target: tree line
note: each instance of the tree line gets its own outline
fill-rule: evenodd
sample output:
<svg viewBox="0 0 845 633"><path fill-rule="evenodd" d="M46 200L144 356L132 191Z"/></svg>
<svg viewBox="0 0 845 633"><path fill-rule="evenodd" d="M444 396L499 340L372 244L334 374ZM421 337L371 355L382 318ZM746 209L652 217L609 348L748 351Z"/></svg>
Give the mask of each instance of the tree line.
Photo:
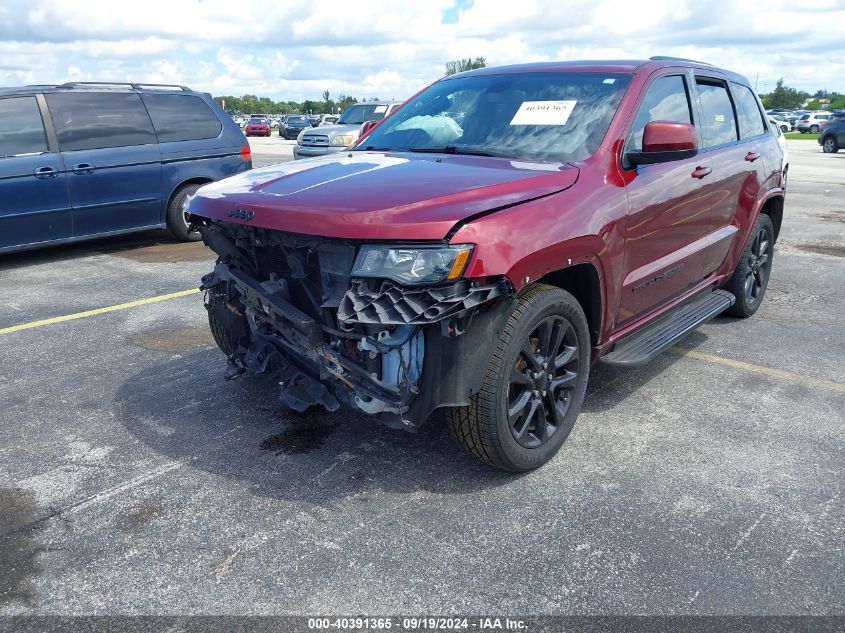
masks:
<svg viewBox="0 0 845 633"><path fill-rule="evenodd" d="M845 95L827 90L818 90L813 94L783 85L784 81L782 77L777 82L773 91L764 95L760 95L763 104L766 109L780 108L791 109L798 109L804 107L809 110L815 110L822 109L823 103L819 100L827 100L827 110L845 109Z"/></svg>
<svg viewBox="0 0 845 633"><path fill-rule="evenodd" d="M250 114L254 113L269 114L287 114L292 113L315 114L331 114L343 111L360 100L349 95L341 94L335 99L331 97L330 93L327 89L322 96L322 100L307 100L302 102L290 101L275 101L267 97L260 97L250 94L239 96L227 95L214 97L230 114ZM369 101L378 100L377 98L362 98L361 101Z"/></svg>

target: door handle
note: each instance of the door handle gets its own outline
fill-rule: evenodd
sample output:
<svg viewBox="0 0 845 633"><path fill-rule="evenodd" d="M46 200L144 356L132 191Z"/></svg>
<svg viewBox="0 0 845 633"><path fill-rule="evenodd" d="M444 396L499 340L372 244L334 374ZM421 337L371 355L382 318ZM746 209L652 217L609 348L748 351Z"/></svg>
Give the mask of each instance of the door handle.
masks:
<svg viewBox="0 0 845 633"><path fill-rule="evenodd" d="M80 163L72 167L72 171L76 174L82 175L94 173L95 168L92 164L86 163Z"/></svg>
<svg viewBox="0 0 845 633"><path fill-rule="evenodd" d="M695 178L701 179L710 174L712 171L711 167L707 166L699 166L692 172L691 176Z"/></svg>
<svg viewBox="0 0 845 633"><path fill-rule="evenodd" d="M760 153L754 152L748 152L745 157L745 161L753 162L759 158L761 157Z"/></svg>
<svg viewBox="0 0 845 633"><path fill-rule="evenodd" d="M57 176L59 174L55 168L47 166L48 167L41 167L36 169L33 174L36 178L43 179L52 178Z"/></svg>

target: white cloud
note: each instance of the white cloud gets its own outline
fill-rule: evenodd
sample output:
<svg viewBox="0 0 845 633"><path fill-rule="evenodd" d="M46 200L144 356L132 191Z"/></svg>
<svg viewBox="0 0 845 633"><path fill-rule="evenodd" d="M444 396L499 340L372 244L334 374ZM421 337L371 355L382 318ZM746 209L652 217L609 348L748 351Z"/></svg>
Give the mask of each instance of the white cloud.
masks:
<svg viewBox="0 0 845 633"><path fill-rule="evenodd" d="M491 65L562 59L597 58L639 58L664 54L703 59L759 79L759 88L770 87L782 76L788 85L812 91L821 88L845 91L845 1L814 0L813 4L782 0L649 0L648 4L621 0L578 2L559 0L477 0L459 13L456 24L443 24L443 13L454 6L454 0L399 0L360 8L333 0L243 0L146 0L141 5L110 0L4 0L0 9L0 84L51 83L72 79L180 83L219 94L254 94L289 100L319 99L323 89L360 97L404 98L441 75L448 60L483 55Z"/></svg>

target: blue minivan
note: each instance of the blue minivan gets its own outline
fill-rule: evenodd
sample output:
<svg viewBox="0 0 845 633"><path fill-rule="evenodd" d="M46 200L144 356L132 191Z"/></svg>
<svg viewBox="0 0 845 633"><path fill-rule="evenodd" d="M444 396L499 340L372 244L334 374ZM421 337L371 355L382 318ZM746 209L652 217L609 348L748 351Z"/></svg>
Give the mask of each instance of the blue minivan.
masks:
<svg viewBox="0 0 845 633"><path fill-rule="evenodd" d="M0 253L166 226L177 238L189 241L199 239L199 234L191 230L185 211L187 198L202 185L252 168L250 148L240 128L207 93L195 92L185 87L141 84L69 83L56 86L32 86L0 89Z"/></svg>

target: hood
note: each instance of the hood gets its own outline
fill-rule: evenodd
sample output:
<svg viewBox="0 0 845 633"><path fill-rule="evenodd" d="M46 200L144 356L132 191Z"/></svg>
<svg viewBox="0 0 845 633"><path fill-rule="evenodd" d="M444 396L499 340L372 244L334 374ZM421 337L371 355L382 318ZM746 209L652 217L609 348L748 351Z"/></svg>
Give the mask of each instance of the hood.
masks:
<svg viewBox="0 0 845 633"><path fill-rule="evenodd" d="M357 136L363 124L350 124L348 125L333 125L319 126L315 128L313 134L316 135L322 135L332 137L339 135L353 134Z"/></svg>
<svg viewBox="0 0 845 633"><path fill-rule="evenodd" d="M356 151L279 164L253 170L204 186L189 200L189 212L203 217L293 233L355 239L441 240L456 223L473 215L517 204L569 188L576 182L579 172L577 167L567 164L518 161L513 159L434 154L390 153ZM242 212L229 214L239 208Z"/></svg>

